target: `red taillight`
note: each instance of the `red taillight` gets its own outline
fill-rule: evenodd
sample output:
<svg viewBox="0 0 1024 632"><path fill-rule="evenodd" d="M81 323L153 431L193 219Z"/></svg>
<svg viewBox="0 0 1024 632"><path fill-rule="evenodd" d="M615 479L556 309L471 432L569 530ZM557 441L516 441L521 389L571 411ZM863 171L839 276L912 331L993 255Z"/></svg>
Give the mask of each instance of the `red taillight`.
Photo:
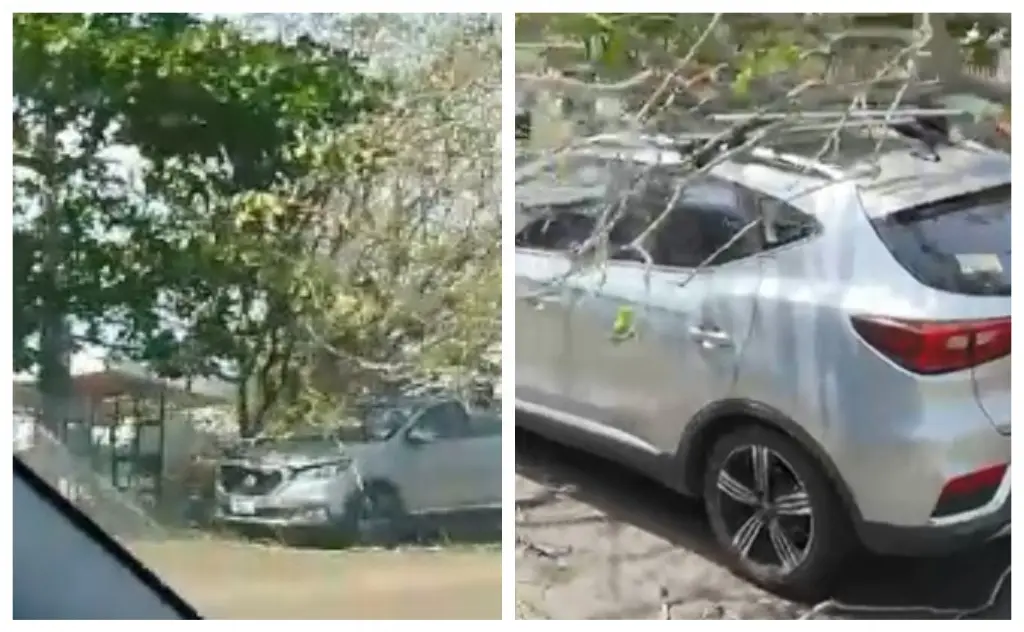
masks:
<svg viewBox="0 0 1024 632"><path fill-rule="evenodd" d="M947 498L953 496L962 496L996 488L1001 484L1008 466L1007 464L997 464L949 480L944 486L939 498Z"/></svg>
<svg viewBox="0 0 1024 632"><path fill-rule="evenodd" d="M986 467L948 480L942 489L932 513L933 518L958 514L984 506L994 498L1005 477L1008 468L1008 464L999 464Z"/></svg>
<svg viewBox="0 0 1024 632"><path fill-rule="evenodd" d="M866 342L893 361L908 370L922 374L938 374L962 370L1009 355L1011 351L1011 317L981 320L935 321L904 320L870 316L857 316L852 319L854 328Z"/></svg>

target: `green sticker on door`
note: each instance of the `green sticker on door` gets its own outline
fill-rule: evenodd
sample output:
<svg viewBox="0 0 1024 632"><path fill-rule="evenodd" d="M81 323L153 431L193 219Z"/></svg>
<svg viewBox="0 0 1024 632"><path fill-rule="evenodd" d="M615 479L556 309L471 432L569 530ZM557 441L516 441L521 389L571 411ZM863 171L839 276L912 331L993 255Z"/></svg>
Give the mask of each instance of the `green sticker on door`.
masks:
<svg viewBox="0 0 1024 632"><path fill-rule="evenodd" d="M636 336L634 310L628 306L620 306L617 311L613 325L612 340L617 343L623 342Z"/></svg>

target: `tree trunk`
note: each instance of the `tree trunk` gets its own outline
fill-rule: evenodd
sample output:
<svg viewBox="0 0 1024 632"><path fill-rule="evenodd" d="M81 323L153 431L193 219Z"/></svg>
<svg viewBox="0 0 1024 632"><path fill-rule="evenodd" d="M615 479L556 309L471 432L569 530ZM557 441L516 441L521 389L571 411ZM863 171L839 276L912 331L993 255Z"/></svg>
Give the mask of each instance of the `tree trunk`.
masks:
<svg viewBox="0 0 1024 632"><path fill-rule="evenodd" d="M236 414L240 437L246 439L255 436L257 432L250 417L250 412L248 386L248 381L240 379L236 386Z"/></svg>
<svg viewBox="0 0 1024 632"><path fill-rule="evenodd" d="M38 376L38 388L41 398L41 415L44 426L56 432L56 436L61 437L61 426L73 413L73 385L71 373L71 336L62 299L62 278L61 267L66 257L62 247L61 224L61 214L57 204L55 192L58 180L53 171L56 167L56 129L52 121L47 120L45 132L46 154L42 163L48 169L43 175L42 209L44 232L44 243L42 253L42 276L46 288L41 297L42 306Z"/></svg>
<svg viewBox="0 0 1024 632"><path fill-rule="evenodd" d="M70 365L69 334L65 317L44 300L42 324L40 335L40 353L38 379L38 387L41 398L42 423L61 437L60 429L65 421L74 415L74 391Z"/></svg>

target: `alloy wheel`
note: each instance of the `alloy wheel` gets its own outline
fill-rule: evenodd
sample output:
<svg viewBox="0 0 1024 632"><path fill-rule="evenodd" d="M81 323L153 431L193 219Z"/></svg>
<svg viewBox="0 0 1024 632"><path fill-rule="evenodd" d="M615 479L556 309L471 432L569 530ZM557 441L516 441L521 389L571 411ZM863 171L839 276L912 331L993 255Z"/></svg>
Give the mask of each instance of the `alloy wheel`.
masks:
<svg viewBox="0 0 1024 632"><path fill-rule="evenodd" d="M722 463L717 475L716 490L720 497L720 516L730 538L732 548L743 562L778 569L786 575L797 568L806 558L814 537L814 513L807 487L790 464L780 454L763 445L745 445L732 450Z"/></svg>
<svg viewBox="0 0 1024 632"><path fill-rule="evenodd" d="M357 521L359 532L369 536L375 536L392 529L399 513L397 500L392 494L385 492L372 492L363 496L360 503Z"/></svg>

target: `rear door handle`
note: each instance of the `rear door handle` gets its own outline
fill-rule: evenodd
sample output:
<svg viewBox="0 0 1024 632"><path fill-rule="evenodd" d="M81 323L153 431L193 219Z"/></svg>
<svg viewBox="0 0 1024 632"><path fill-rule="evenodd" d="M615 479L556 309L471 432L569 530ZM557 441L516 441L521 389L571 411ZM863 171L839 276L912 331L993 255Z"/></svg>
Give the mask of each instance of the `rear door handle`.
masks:
<svg viewBox="0 0 1024 632"><path fill-rule="evenodd" d="M538 310L544 309L546 306L558 304L562 301L558 295L541 293L528 296L521 299L529 306Z"/></svg>
<svg viewBox="0 0 1024 632"><path fill-rule="evenodd" d="M706 326L692 326L689 330L690 337L697 342L704 348L725 347L731 346L732 342L731 338L728 333L717 328Z"/></svg>

